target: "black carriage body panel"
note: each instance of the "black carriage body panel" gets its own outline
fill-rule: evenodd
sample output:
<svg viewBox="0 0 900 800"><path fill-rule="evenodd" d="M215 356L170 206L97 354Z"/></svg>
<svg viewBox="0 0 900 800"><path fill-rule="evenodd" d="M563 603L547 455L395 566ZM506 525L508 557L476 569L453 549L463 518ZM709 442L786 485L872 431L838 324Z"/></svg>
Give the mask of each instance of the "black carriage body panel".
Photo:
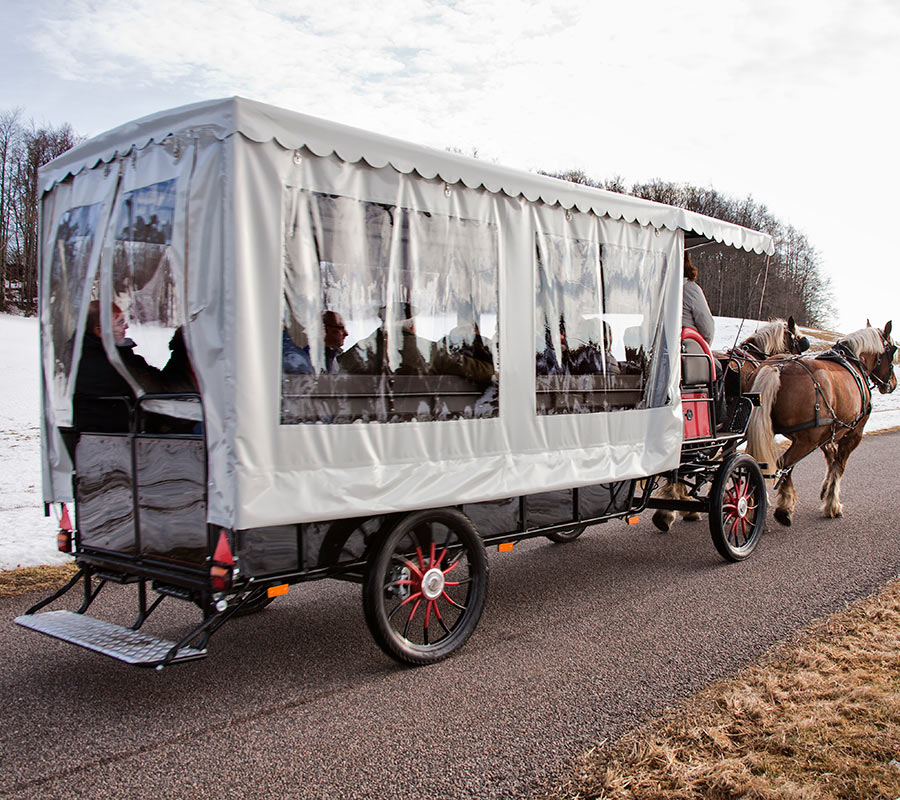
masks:
<svg viewBox="0 0 900 800"><path fill-rule="evenodd" d="M199 438L89 433L79 436L75 449L76 471L75 492L79 550L112 555L120 559L129 556L161 560L188 567L198 567L204 563L209 552L209 537L207 533L205 491L206 475L204 442Z"/></svg>
<svg viewBox="0 0 900 800"><path fill-rule="evenodd" d="M82 562L118 575L153 579L200 590L208 588L208 571L220 531L206 524L206 456L203 438L172 435L83 433L76 442L76 556ZM399 515L395 514L228 531L229 541L238 569L237 587L249 581L283 580L293 582L331 576L360 579L372 538ZM550 528L623 516L635 508L635 481L620 482L518 496L459 506L485 542L508 541L538 535Z"/></svg>

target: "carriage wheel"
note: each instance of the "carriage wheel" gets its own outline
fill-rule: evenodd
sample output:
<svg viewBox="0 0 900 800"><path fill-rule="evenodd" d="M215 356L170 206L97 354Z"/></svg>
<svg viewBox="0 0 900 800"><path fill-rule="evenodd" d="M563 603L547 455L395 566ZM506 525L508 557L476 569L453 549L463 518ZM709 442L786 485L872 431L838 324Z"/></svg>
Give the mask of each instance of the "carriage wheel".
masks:
<svg viewBox="0 0 900 800"><path fill-rule="evenodd" d="M712 538L717 551L728 561L739 561L748 557L757 545L765 525L767 505L767 498L764 479L758 463L747 454L737 453L726 459L716 474L709 496L710 505L709 522Z"/></svg>
<svg viewBox="0 0 900 800"><path fill-rule="evenodd" d="M430 664L444 659L463 646L478 623L486 595L488 571L483 543L468 517L453 508L411 513L380 535L374 544L363 586L363 604L367 624L376 642L386 654L402 663L417 665Z"/></svg>
<svg viewBox="0 0 900 800"><path fill-rule="evenodd" d="M577 539L586 529L588 525L577 525L566 530L557 531L546 534L547 538L554 542L563 544L571 542Z"/></svg>

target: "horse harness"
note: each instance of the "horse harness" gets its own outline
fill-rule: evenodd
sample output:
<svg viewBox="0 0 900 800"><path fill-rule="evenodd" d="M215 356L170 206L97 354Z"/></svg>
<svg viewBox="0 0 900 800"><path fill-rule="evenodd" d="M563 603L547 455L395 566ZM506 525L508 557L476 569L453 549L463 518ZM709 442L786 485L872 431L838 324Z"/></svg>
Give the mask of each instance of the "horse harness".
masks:
<svg viewBox="0 0 900 800"><path fill-rule="evenodd" d="M784 361L776 366L780 371L786 363L797 362L807 373L815 386L816 398L813 420L797 425L784 428L776 428L774 433L785 434L818 427L831 426L831 443L833 443L838 427L842 427L851 430L857 426L859 422L870 414L872 409L871 390L868 381L879 382L878 378L867 371L857 355L844 345L839 343L831 349L815 356L816 360L833 361L847 370L853 377L860 392L861 410L851 423L846 423L838 419L813 372L806 363L807 359L799 356ZM820 417L820 399L831 416ZM872 372L878 367L877 362Z"/></svg>

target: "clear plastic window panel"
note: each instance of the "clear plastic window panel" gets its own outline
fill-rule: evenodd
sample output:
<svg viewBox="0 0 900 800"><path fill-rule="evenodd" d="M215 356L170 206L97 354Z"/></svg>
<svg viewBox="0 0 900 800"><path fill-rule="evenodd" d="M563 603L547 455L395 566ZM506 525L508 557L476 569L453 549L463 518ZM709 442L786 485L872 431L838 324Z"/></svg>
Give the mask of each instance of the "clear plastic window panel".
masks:
<svg viewBox="0 0 900 800"><path fill-rule="evenodd" d="M172 179L135 189L120 196L114 217L113 294L114 303L113 318L117 350L123 364L144 390L150 393L195 391L187 360L181 328L184 322L184 312L170 257L170 249L176 209L176 180Z"/></svg>
<svg viewBox="0 0 900 800"><path fill-rule="evenodd" d="M661 302L666 263L664 254L551 234L536 233L536 307L535 332L536 411L540 415L583 413L662 406L666 400L664 391L654 387L664 386L662 365L668 361L665 355L656 351L661 340Z"/></svg>
<svg viewBox="0 0 900 800"><path fill-rule="evenodd" d="M300 191L286 233L282 343L282 424L427 421L495 417L498 412L498 240L496 224L330 195Z"/></svg>
<svg viewBox="0 0 900 800"><path fill-rule="evenodd" d="M51 315L49 336L53 354L53 391L56 405L60 407L67 404L66 389L70 379L75 352L75 334L78 320L85 303L85 288L88 283L88 273L90 257L94 244L100 209L100 203L71 208L62 214L56 229L51 265L49 302L45 304Z"/></svg>

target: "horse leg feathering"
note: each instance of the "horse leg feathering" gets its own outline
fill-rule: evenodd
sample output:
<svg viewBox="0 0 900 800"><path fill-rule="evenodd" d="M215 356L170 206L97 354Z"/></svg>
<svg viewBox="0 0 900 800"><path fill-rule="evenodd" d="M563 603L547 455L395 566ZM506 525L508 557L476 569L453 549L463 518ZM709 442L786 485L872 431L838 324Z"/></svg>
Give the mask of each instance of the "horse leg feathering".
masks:
<svg viewBox="0 0 900 800"><path fill-rule="evenodd" d="M664 533L669 531L674 523L676 516L675 512L668 509L657 509L652 516L652 522L659 531ZM660 488L657 497L661 499L679 499L679 485L668 480L665 485Z"/></svg>
<svg viewBox="0 0 900 800"><path fill-rule="evenodd" d="M842 516L843 507L840 501L840 486L849 456L862 440L864 422L842 437L833 449L833 454L830 460L826 451L826 461L829 467L825 483L829 484L828 488L823 497L823 512L826 517L833 518Z"/></svg>

